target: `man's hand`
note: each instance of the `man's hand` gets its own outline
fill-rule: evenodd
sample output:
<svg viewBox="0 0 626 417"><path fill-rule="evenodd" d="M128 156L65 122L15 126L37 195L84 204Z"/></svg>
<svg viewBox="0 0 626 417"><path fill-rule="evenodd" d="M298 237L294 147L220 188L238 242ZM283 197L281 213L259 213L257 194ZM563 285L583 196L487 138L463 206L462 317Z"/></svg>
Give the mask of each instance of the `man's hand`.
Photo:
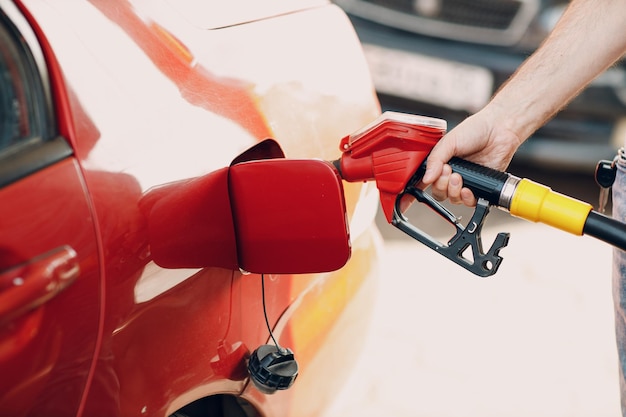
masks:
<svg viewBox="0 0 626 417"><path fill-rule="evenodd" d="M455 156L501 171L507 168L515 152L523 141L512 132L505 127L506 123L499 123L500 119L488 105L482 110L466 119L441 139L431 152L427 160L427 169L421 182L426 186L430 185L433 197L440 201L448 199L452 204L463 204L467 206L475 206L476 199L471 191L463 186L462 179L459 174L453 173L447 162ZM496 127L493 123L498 123Z"/></svg>

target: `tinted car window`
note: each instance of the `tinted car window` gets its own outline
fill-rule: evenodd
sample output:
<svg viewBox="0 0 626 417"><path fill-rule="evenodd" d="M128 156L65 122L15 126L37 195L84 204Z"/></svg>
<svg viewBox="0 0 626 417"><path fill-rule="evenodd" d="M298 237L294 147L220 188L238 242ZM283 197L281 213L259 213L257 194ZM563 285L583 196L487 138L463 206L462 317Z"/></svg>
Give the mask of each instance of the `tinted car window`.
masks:
<svg viewBox="0 0 626 417"><path fill-rule="evenodd" d="M43 139L50 135L45 114L46 109L44 93L39 76L32 71L37 68L32 55L22 40L15 35L15 28L7 22L6 16L2 15L2 26L0 26L0 150L3 153L19 144Z"/></svg>
<svg viewBox="0 0 626 417"><path fill-rule="evenodd" d="M12 6L3 5L0 11L0 186L6 185L70 155L72 150L63 138L57 137L51 105L47 74L42 52L34 34L25 20Z"/></svg>

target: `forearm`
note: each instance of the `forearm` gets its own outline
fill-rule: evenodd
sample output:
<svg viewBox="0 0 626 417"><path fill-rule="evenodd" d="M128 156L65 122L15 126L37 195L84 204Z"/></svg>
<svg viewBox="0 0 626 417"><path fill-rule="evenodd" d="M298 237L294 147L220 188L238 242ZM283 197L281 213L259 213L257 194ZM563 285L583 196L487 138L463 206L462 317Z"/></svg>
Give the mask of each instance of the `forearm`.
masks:
<svg viewBox="0 0 626 417"><path fill-rule="evenodd" d="M506 124L506 128L524 140L547 121L578 94L588 83L622 56L626 50L626 2L622 0L573 0L555 29L538 50L522 65L511 79L494 97L487 108Z"/></svg>

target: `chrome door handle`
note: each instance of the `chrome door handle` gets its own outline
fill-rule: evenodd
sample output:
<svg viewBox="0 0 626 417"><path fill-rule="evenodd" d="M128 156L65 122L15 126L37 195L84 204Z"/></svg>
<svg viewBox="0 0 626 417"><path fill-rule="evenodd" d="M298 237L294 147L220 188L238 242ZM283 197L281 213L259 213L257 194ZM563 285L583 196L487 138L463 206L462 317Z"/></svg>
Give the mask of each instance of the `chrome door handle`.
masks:
<svg viewBox="0 0 626 417"><path fill-rule="evenodd" d="M55 296L74 281L78 277L80 270L76 251L68 246L63 246L38 256L24 263L0 272L0 326L43 304Z"/></svg>

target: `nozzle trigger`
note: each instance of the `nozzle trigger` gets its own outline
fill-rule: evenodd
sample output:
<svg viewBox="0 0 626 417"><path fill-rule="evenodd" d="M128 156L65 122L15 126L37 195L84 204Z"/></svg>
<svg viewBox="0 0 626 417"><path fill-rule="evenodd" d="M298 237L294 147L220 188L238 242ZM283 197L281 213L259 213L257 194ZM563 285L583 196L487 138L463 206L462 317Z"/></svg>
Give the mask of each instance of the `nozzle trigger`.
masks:
<svg viewBox="0 0 626 417"><path fill-rule="evenodd" d="M483 252L481 233L485 217L489 212L489 202L483 198L479 199L473 214L466 228L462 225L456 216L438 202L431 196L415 186L409 186L396 200L392 221L393 225L411 237L417 240L478 276L487 277L496 273L502 259L499 255L499 251L508 244L509 233L499 233L487 253ZM407 193L415 197L417 201L426 205L456 228L456 232L446 245L442 243L413 225L402 213L400 207L400 202L403 196ZM464 256L471 249L471 258Z"/></svg>

